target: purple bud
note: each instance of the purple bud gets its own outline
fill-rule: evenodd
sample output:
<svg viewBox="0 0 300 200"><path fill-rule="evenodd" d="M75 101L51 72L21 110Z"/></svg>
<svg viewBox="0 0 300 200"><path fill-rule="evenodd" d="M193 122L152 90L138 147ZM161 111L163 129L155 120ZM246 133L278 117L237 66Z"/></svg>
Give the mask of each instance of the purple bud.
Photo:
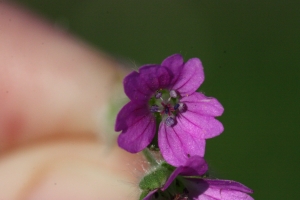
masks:
<svg viewBox="0 0 300 200"><path fill-rule="evenodd" d="M177 96L177 94L175 90L171 90L170 92L170 96L174 98L178 97Z"/></svg>
<svg viewBox="0 0 300 200"><path fill-rule="evenodd" d="M167 117L165 121L166 125L169 126L173 126L175 123L175 119L172 117Z"/></svg>

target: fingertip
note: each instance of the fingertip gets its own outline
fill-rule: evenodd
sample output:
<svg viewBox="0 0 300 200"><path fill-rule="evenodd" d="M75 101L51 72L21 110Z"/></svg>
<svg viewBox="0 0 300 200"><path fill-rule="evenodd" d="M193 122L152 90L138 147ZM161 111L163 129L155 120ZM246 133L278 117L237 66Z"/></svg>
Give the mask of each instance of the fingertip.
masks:
<svg viewBox="0 0 300 200"><path fill-rule="evenodd" d="M1 58L0 63L0 149L25 143L32 140L57 134L83 135L88 134L97 135L105 132L101 120L106 119L105 112L110 99L111 92L119 82L123 72L117 68L119 64L106 54L97 51L67 33L40 19L32 14L17 7L4 3L0 3L0 22L1 26L0 49Z"/></svg>

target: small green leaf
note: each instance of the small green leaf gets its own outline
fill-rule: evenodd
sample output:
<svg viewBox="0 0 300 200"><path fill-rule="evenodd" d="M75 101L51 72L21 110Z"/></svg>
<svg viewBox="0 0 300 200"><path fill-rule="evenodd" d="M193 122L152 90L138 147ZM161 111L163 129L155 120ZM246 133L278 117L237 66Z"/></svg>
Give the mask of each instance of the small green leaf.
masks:
<svg viewBox="0 0 300 200"><path fill-rule="evenodd" d="M162 187L165 183L175 168L165 163L163 163L157 167L152 171L142 178L142 179L139 184L140 189L145 190L151 191Z"/></svg>

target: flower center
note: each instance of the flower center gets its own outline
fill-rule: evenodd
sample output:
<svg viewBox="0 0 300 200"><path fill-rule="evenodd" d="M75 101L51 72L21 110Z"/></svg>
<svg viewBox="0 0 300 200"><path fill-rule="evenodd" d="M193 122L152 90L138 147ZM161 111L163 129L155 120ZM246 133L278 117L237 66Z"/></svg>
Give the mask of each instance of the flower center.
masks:
<svg viewBox="0 0 300 200"><path fill-rule="evenodd" d="M176 116L177 116L179 112L183 112L184 110L185 105L184 104L180 102L180 100L179 96L175 90L169 90L171 91L159 89L161 90L156 91L156 92L150 100L149 102L150 104L150 111L156 115L157 117L160 116L167 126L172 126L176 124Z"/></svg>

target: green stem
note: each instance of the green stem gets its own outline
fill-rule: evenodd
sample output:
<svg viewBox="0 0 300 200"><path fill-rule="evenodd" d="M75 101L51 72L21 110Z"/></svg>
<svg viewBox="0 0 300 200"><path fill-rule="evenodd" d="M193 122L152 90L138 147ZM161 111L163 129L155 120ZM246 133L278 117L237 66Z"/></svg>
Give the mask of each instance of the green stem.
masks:
<svg viewBox="0 0 300 200"><path fill-rule="evenodd" d="M157 166L158 164L158 163L155 158L154 158L152 153L150 152L148 148L146 148L142 151L143 153L143 154L148 162L149 162L151 166Z"/></svg>

